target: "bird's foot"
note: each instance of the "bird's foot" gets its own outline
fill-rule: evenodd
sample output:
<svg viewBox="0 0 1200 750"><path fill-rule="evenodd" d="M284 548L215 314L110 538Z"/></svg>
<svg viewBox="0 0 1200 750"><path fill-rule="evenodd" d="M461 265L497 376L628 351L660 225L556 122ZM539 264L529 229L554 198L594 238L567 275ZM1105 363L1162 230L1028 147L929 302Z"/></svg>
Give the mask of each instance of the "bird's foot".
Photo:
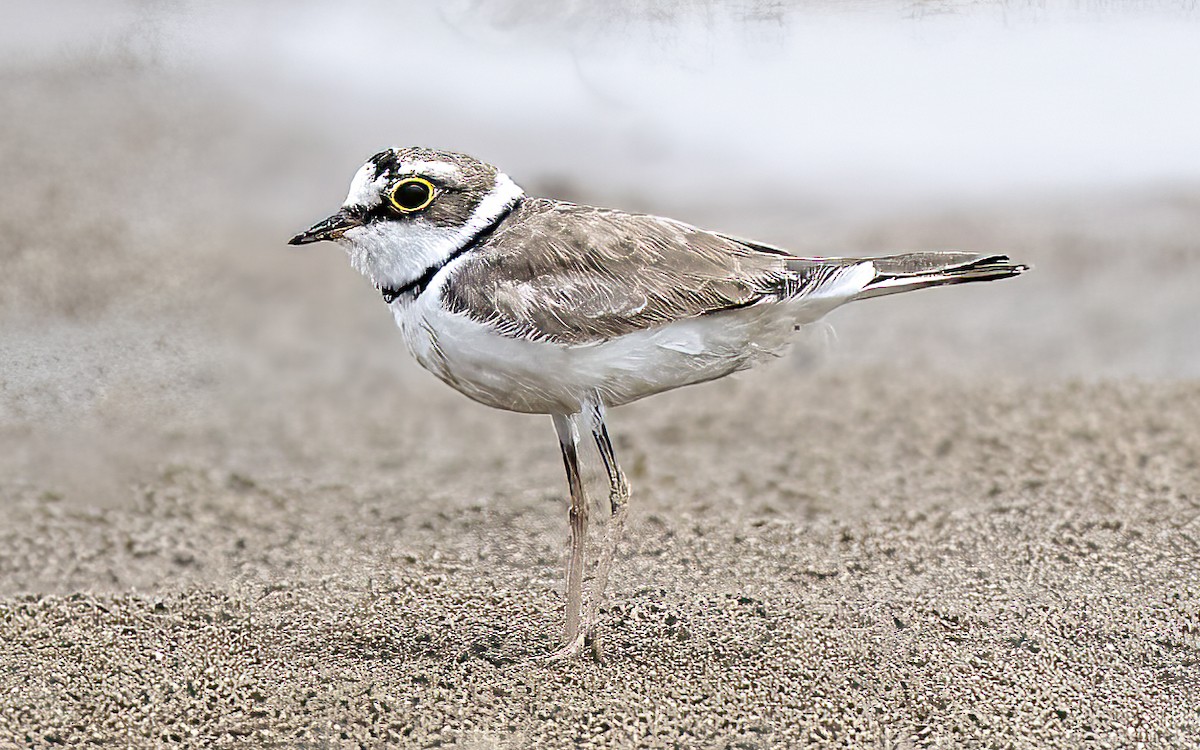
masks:
<svg viewBox="0 0 1200 750"><path fill-rule="evenodd" d="M547 663L563 662L577 658L589 650L595 662L602 663L602 651L600 638L594 629L582 629L576 637L558 649L542 658Z"/></svg>

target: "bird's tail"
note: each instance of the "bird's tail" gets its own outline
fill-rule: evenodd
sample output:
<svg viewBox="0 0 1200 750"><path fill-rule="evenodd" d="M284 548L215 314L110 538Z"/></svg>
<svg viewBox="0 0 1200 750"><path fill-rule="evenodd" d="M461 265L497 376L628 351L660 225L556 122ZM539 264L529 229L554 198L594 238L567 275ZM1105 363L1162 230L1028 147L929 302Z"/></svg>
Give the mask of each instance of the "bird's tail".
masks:
<svg viewBox="0 0 1200 750"><path fill-rule="evenodd" d="M789 299L798 324L811 323L846 302L936 286L979 281L986 281L1014 276L1028 270L1029 266L1013 263L1006 255L990 255L953 251L920 251L877 257L789 257L787 264L794 275L780 295Z"/></svg>
<svg viewBox="0 0 1200 750"><path fill-rule="evenodd" d="M1016 276L1028 270L1029 266L1012 262L1006 255L998 254L990 255L951 251L934 252L924 251L861 259L855 262L872 264L875 274L852 299L864 299L936 286L981 281L988 281Z"/></svg>

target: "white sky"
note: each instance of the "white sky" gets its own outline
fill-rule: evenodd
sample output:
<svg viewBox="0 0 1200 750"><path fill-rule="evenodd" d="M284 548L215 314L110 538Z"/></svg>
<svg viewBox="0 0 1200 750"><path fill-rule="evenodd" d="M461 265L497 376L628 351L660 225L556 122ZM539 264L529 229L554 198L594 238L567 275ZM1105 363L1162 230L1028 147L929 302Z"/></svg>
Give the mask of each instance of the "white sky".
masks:
<svg viewBox="0 0 1200 750"><path fill-rule="evenodd" d="M1013 12L1011 3L973 5L972 11L908 17L900 8L941 8L955 4L859 3L852 12L779 12L774 3L679 2L667 20L649 21L635 13L602 16L588 3L539 2L492 4L508 11L480 12L470 0L443 2L200 4L186 6L128 3L16 3L0 42L0 66L19 66L97 55L125 54L173 69L195 70L228 84L246 105L294 126L314 129L346 147L350 166L384 145L418 143L472 152L517 174L536 172L609 180L617 187L684 191L719 174L738 174L756 186L845 199L949 196L1119 186L1200 179L1200 19L1185 13L1072 12L1041 8Z"/></svg>

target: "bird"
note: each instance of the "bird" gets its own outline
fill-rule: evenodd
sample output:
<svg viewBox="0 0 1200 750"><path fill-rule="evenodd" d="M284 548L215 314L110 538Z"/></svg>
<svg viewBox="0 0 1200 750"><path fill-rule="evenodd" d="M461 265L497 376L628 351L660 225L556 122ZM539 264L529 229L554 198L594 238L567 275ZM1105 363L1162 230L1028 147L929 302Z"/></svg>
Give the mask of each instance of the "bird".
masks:
<svg viewBox="0 0 1200 750"><path fill-rule="evenodd" d="M344 248L351 263L379 291L416 362L470 399L501 410L551 416L565 468L569 495L565 617L559 646L546 657L557 661L580 656L590 643L598 659L597 617L628 512L632 488L617 459L606 423L606 411L658 393L723 377L781 355L795 332L845 303L924 288L1013 277L1029 269L1005 255L950 251L919 251L869 257L812 257L668 218L529 195L499 168L465 154L423 147L394 147L376 153L356 171L341 209L288 240L292 246L331 240ZM610 515L584 608L584 580L589 504L580 468L580 452L589 436L597 448L608 478Z"/></svg>

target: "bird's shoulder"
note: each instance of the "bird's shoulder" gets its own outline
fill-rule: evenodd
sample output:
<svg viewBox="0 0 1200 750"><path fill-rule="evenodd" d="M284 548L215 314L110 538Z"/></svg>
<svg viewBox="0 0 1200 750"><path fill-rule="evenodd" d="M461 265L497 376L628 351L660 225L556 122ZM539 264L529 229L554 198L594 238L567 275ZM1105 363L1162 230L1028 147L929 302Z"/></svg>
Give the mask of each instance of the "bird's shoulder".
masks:
<svg viewBox="0 0 1200 750"><path fill-rule="evenodd" d="M789 281L788 256L781 250L747 243L667 218L538 198L527 198L476 248L463 258L441 292L448 309L489 325L504 335L579 344L605 340L680 319L748 305L780 293Z"/></svg>

